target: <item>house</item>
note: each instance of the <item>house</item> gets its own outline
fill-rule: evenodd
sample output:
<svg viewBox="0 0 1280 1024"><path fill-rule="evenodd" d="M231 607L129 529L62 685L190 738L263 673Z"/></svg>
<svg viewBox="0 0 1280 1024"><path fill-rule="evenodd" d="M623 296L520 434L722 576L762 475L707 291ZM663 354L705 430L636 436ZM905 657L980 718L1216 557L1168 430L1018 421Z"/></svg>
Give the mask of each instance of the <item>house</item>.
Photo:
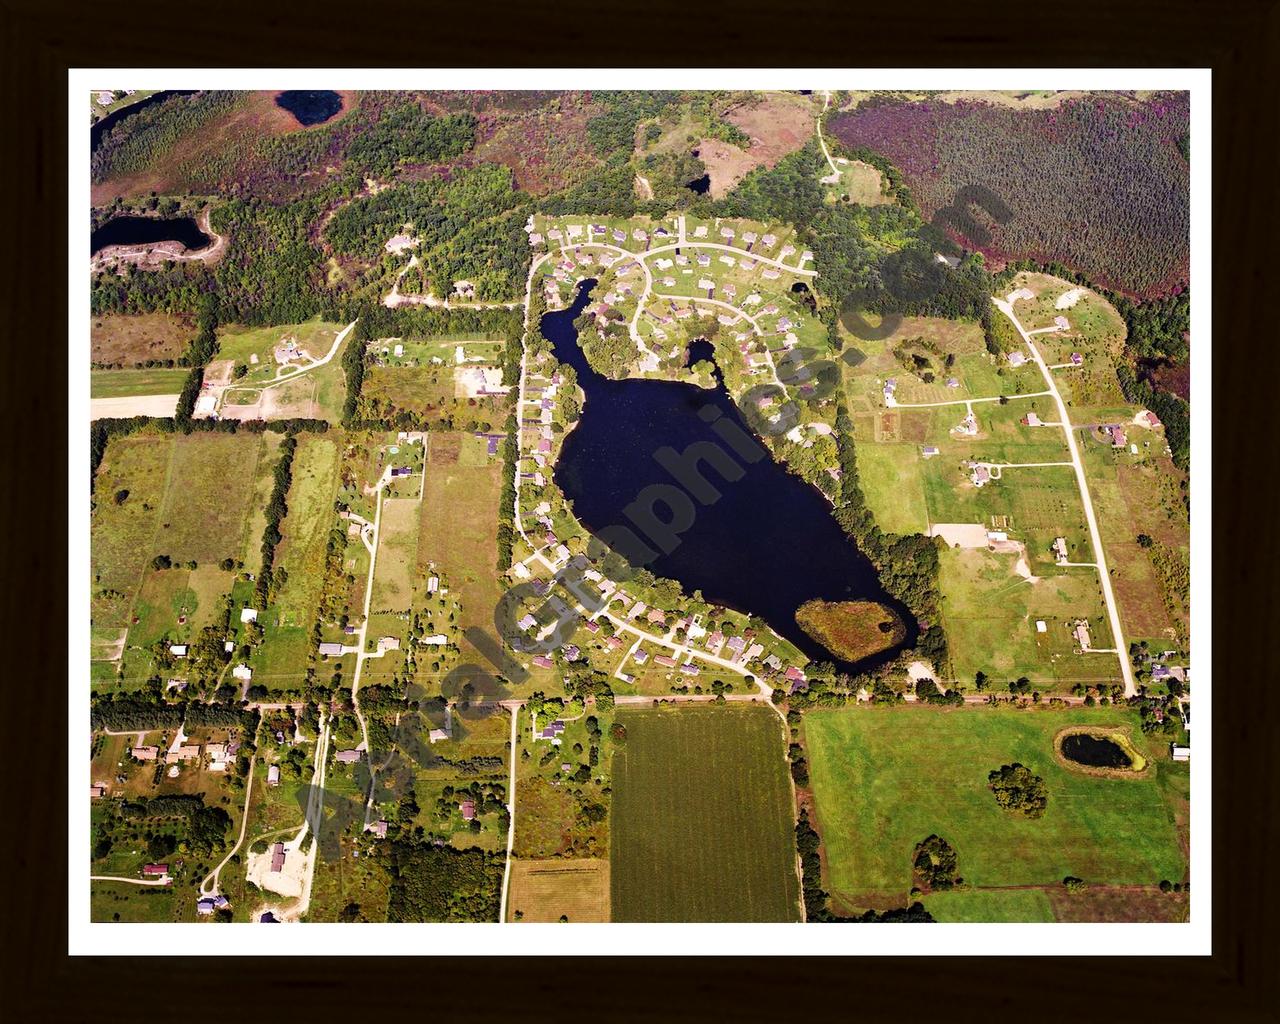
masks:
<svg viewBox="0 0 1280 1024"><path fill-rule="evenodd" d="M984 485L991 480L991 475L987 466L980 463L970 463L971 471L971 481L975 486L980 487Z"/></svg>
<svg viewBox="0 0 1280 1024"><path fill-rule="evenodd" d="M399 650L400 646L400 642L399 638L390 636L379 637L378 644L378 649L383 652L388 651Z"/></svg>
<svg viewBox="0 0 1280 1024"><path fill-rule="evenodd" d="M444 634L433 634L422 637L420 642L424 645L431 646L445 646L448 642L448 637Z"/></svg>
<svg viewBox="0 0 1280 1024"><path fill-rule="evenodd" d="M1083 364L1084 359L1082 354L1078 352L1073 352L1070 356L1070 363L1074 366L1079 366Z"/></svg>
<svg viewBox="0 0 1280 1024"><path fill-rule="evenodd" d="M388 831L388 823L385 819L370 823L365 830L371 833L378 838L385 838Z"/></svg>
<svg viewBox="0 0 1280 1024"><path fill-rule="evenodd" d="M680 671L684 674L690 676L696 676L700 674L700 669L695 665L691 663L687 663L680 665Z"/></svg>
<svg viewBox="0 0 1280 1024"><path fill-rule="evenodd" d="M107 788L105 784L98 783L91 785L91 799L97 799L105 796L107 792Z"/></svg>
<svg viewBox="0 0 1280 1024"><path fill-rule="evenodd" d="M673 658L667 655L655 655L654 658L655 663L664 667L676 667L677 661Z"/></svg>
<svg viewBox="0 0 1280 1024"><path fill-rule="evenodd" d="M232 670L232 674L234 678L244 681L249 681L252 677L252 670L246 664L241 663Z"/></svg>
<svg viewBox="0 0 1280 1024"><path fill-rule="evenodd" d="M576 645L572 644L568 644L564 646L563 651L566 660L573 661L578 659L581 654L580 648Z"/></svg>
<svg viewBox="0 0 1280 1024"><path fill-rule="evenodd" d="M393 351L393 355L398 358L403 357L404 353L404 349L403 344L397 343L394 347Z"/></svg>
<svg viewBox="0 0 1280 1024"><path fill-rule="evenodd" d="M1127 438L1122 426L1118 425L1108 425L1103 428L1103 433L1107 435L1111 438L1113 448L1122 448L1126 446L1127 442Z"/></svg>
<svg viewBox="0 0 1280 1024"><path fill-rule="evenodd" d="M158 746L137 746L132 748L130 752L132 757L139 761L155 761L158 755Z"/></svg>
<svg viewBox="0 0 1280 1024"><path fill-rule="evenodd" d="M584 626L590 633L595 634L599 632L600 627L597 621L588 620L584 624Z"/></svg>
<svg viewBox="0 0 1280 1024"><path fill-rule="evenodd" d="M1190 747L1185 745L1171 744L1171 756L1174 761L1185 762L1189 762L1190 756Z"/></svg>
<svg viewBox="0 0 1280 1024"><path fill-rule="evenodd" d="M776 236L772 234L765 234L761 240L762 245L767 248L774 246L776 244L777 240Z"/></svg>
<svg viewBox="0 0 1280 1024"><path fill-rule="evenodd" d="M540 668L547 669L554 667L552 660L544 655L537 655L532 660L534 665Z"/></svg>
<svg viewBox="0 0 1280 1024"><path fill-rule="evenodd" d="M176 657L181 658L186 658L188 650L188 645L184 644L171 644L169 647L169 652Z"/></svg>
<svg viewBox="0 0 1280 1024"><path fill-rule="evenodd" d="M935 446L923 446L921 450L923 457L928 458L938 455L940 452L939 448Z"/></svg>
<svg viewBox="0 0 1280 1024"><path fill-rule="evenodd" d="M633 656L634 663L642 665L648 661L649 656L647 652L642 649L638 649Z"/></svg>
<svg viewBox="0 0 1280 1024"><path fill-rule="evenodd" d="M252 623L257 621L258 613L256 609L246 607L241 609L240 620L243 623Z"/></svg>
<svg viewBox="0 0 1280 1024"><path fill-rule="evenodd" d="M447 741L450 737L444 729L434 728L428 732L429 742L433 744L437 742Z"/></svg>
<svg viewBox="0 0 1280 1024"><path fill-rule="evenodd" d="M707 236L708 230L706 225L698 225L693 232L693 237L698 238L702 238Z"/></svg>
<svg viewBox="0 0 1280 1024"><path fill-rule="evenodd" d="M197 744L185 744L170 750L166 755L166 763L171 764L175 764L181 761L188 761L197 760L200 755L200 746Z"/></svg>
<svg viewBox="0 0 1280 1024"><path fill-rule="evenodd" d="M404 466L392 468L390 474L392 478L407 477L412 471L410 467Z"/></svg>
<svg viewBox="0 0 1280 1024"><path fill-rule="evenodd" d="M1057 537L1052 544L1052 550L1055 556L1055 561L1059 564L1065 564L1068 560L1068 553L1067 544L1064 537Z"/></svg>
<svg viewBox="0 0 1280 1024"><path fill-rule="evenodd" d="M355 748L338 751L335 755L335 759L338 763L345 764L353 764L359 762L363 756L363 752Z"/></svg>
<svg viewBox="0 0 1280 1024"><path fill-rule="evenodd" d="M1139 420L1149 428L1154 429L1159 428L1162 424L1156 414L1150 411L1144 411L1139 414Z"/></svg>
<svg viewBox="0 0 1280 1024"><path fill-rule="evenodd" d="M1072 631L1073 636L1079 645L1082 652L1088 652L1091 648L1091 640L1087 622L1081 620L1077 622Z"/></svg>
<svg viewBox="0 0 1280 1024"><path fill-rule="evenodd" d="M225 761L228 756L229 744L222 742L211 742L206 744L205 751L211 760L216 761Z"/></svg>
<svg viewBox="0 0 1280 1024"><path fill-rule="evenodd" d="M775 654L771 654L762 660L762 665L771 671L775 672L781 670L782 666L780 658Z"/></svg>
<svg viewBox="0 0 1280 1024"><path fill-rule="evenodd" d="M215 900L211 897L203 897L197 901L197 913L202 916L212 915L215 908Z"/></svg>
<svg viewBox="0 0 1280 1024"><path fill-rule="evenodd" d="M464 820L470 821L475 819L476 815L476 809L475 802L470 799L465 799L459 803L459 809Z"/></svg>
<svg viewBox="0 0 1280 1024"><path fill-rule="evenodd" d="M278 765L273 764L268 768L267 779L268 785L274 787L279 785L280 781L280 769Z"/></svg>
<svg viewBox="0 0 1280 1024"><path fill-rule="evenodd" d="M321 656L330 657L339 657L343 655L344 647L341 643L331 642L323 642L319 644L319 652Z"/></svg>
<svg viewBox="0 0 1280 1024"><path fill-rule="evenodd" d="M143 877L161 877L168 874L168 863L160 864L150 863L145 865L142 870Z"/></svg>
<svg viewBox="0 0 1280 1024"><path fill-rule="evenodd" d="M427 586L427 593L436 593L439 588L439 578L435 576L428 577Z"/></svg>
<svg viewBox="0 0 1280 1024"><path fill-rule="evenodd" d="M1009 365L1013 367L1018 367L1024 365L1027 361L1026 356L1022 351L1012 351L1007 357Z"/></svg>
<svg viewBox="0 0 1280 1024"><path fill-rule="evenodd" d="M536 619L530 614L526 613L517 623L517 625L522 631L530 629L537 625Z"/></svg>
<svg viewBox="0 0 1280 1024"><path fill-rule="evenodd" d="M655 608L649 610L647 619L651 624L660 625L665 625L666 613L659 609Z"/></svg>
<svg viewBox="0 0 1280 1024"><path fill-rule="evenodd" d="M1043 633L1047 632L1047 623L1043 620L1036 620L1035 623L1036 633Z"/></svg>
<svg viewBox="0 0 1280 1024"><path fill-rule="evenodd" d="M1035 411L1029 411L1020 421L1023 426L1036 427L1044 425Z"/></svg>
<svg viewBox="0 0 1280 1024"><path fill-rule="evenodd" d="M280 872L283 868L286 858L286 852L283 842L277 842L272 846L270 872Z"/></svg>

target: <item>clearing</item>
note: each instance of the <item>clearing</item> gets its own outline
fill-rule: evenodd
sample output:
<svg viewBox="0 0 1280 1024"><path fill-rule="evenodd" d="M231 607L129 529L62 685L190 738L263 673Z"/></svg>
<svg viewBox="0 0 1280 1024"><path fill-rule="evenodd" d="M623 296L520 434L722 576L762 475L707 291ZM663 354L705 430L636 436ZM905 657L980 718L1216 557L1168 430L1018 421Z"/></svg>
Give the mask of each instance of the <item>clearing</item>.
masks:
<svg viewBox="0 0 1280 1024"><path fill-rule="evenodd" d="M601 859L512 860L509 899L509 919L530 922L558 922L563 915L570 923L607 922L610 918L610 880L609 861Z"/></svg>
<svg viewBox="0 0 1280 1024"><path fill-rule="evenodd" d="M902 904L912 883L911 855L916 843L936 832L958 851L958 873L971 887L1060 886L1063 878L1074 874L1092 885L1153 884L1164 878L1182 881L1187 868L1184 833L1189 789L1189 767L1171 762L1163 739L1146 740L1135 714L1116 708L1022 710L980 707L950 710L864 707L810 712L803 719L819 828L824 840L827 886L845 909ZM1138 778L1103 778L1068 770L1054 758L1053 737L1061 728L1078 724L1128 727L1134 745L1153 761L1153 770ZM987 772L1013 762L1025 764L1045 780L1049 804L1043 818L1031 819L999 809L987 785Z"/></svg>

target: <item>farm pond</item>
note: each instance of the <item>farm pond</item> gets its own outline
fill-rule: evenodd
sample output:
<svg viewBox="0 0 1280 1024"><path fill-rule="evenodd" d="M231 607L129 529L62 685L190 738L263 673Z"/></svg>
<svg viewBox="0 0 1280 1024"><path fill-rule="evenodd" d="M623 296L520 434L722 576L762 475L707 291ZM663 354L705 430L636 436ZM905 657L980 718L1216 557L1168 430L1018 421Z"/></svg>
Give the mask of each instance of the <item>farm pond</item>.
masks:
<svg viewBox="0 0 1280 1024"><path fill-rule="evenodd" d="M688 594L699 590L707 602L755 615L809 656L847 671L879 664L915 642L919 628L908 609L884 590L875 568L834 520L830 503L818 490L785 469L759 445L717 372L714 389L686 383L648 379L612 380L592 370L579 346L573 321L587 305L595 280L582 281L572 307L544 315L540 325L558 360L573 367L585 395L581 417L565 439L553 477L585 527L632 562L680 583ZM889 648L855 663L843 661L806 633L795 620L798 608L814 598L826 601L875 601L896 612L903 624L903 635ZM709 342L690 346L689 362L712 357Z"/></svg>

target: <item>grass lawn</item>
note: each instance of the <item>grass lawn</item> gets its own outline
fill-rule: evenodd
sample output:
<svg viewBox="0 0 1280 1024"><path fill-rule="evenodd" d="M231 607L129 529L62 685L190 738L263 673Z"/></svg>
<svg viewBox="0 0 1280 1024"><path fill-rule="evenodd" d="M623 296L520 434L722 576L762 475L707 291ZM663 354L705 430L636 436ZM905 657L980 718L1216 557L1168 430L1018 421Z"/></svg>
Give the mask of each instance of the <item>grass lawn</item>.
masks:
<svg viewBox="0 0 1280 1024"><path fill-rule="evenodd" d="M333 503L338 483L338 447L332 440L312 435L300 437L292 468L292 480L287 500L288 511L281 526L282 539L276 551L276 566L284 568L288 576L278 592L276 602L281 625L311 627L319 601L323 580L323 566L329 531L334 521Z"/></svg>
<svg viewBox="0 0 1280 1024"><path fill-rule="evenodd" d="M563 915L570 922L607 922L610 918L610 880L609 861L600 859L586 859L572 860L555 859L539 861L512 860L508 909L508 919L529 922L558 922Z"/></svg>
<svg viewBox="0 0 1280 1024"><path fill-rule="evenodd" d="M194 917L195 898L189 890L176 894L173 886L139 886L123 883L94 881L90 883L90 918L91 922L164 923L189 920ZM190 911L183 910L189 903Z"/></svg>
<svg viewBox="0 0 1280 1024"><path fill-rule="evenodd" d="M423 500L420 506L421 523L416 562L419 575L427 573L432 564L460 605L459 627L464 630L473 626L486 630L498 643L493 626L494 610L502 592L496 569L497 551L498 503L501 490L501 463L497 455L480 465L466 465L459 457L465 448L466 434L431 434ZM471 644L463 643L464 657L473 657Z"/></svg>
<svg viewBox="0 0 1280 1024"><path fill-rule="evenodd" d="M819 826L824 841L828 887L850 909L904 897L912 883L911 855L916 843L936 832L957 850L959 874L972 886L1054 885L1070 874L1094 884L1153 884L1164 878L1181 881L1187 868L1183 834L1189 785L1188 766L1171 763L1162 741L1148 742L1139 729L1137 716L1121 709L1019 710L978 707L943 711L919 708L863 708L808 712L803 719ZM1101 778L1072 771L1055 760L1052 737L1066 725L1087 724L1130 727L1133 743L1155 763L1143 778ZM987 772L1016 760L1045 779L1049 805L1043 818L1029 819L1000 809L987 786ZM963 899L953 913L970 913L978 897L965 908Z"/></svg>
<svg viewBox="0 0 1280 1024"><path fill-rule="evenodd" d="M184 382L190 371L186 369L162 369L95 370L91 372L91 398L102 398L177 394L181 392Z"/></svg>
<svg viewBox="0 0 1280 1024"><path fill-rule="evenodd" d="M627 742L613 754L611 889L613 919L621 921L797 921L798 881L796 876L792 800L778 718L764 707L620 710L615 720L627 727Z"/></svg>
<svg viewBox="0 0 1280 1024"><path fill-rule="evenodd" d="M420 503L413 499L384 500L381 517L371 607L372 612L407 612L412 608L414 594L415 569L421 514Z"/></svg>
<svg viewBox="0 0 1280 1024"><path fill-rule="evenodd" d="M305 359L295 360L291 366L284 367L275 360L274 353L275 348L292 339L298 350L316 359L323 358L332 346L334 339L345 325L325 322L317 318L300 324L247 328L232 325L219 331L219 347L216 360L228 359L247 368L247 374L236 383L244 385L270 383L281 372L288 373L308 365Z"/></svg>
<svg viewBox="0 0 1280 1024"><path fill-rule="evenodd" d="M1072 682L1119 678L1119 665L1115 654L1075 654L1070 628L1077 619L1088 619L1093 647L1106 648L1113 646L1096 572L1088 568L1059 569L1031 584L1013 572L1017 555L991 552L986 549L949 549L940 555L940 582L943 595L942 616L950 642L953 673L955 679L971 682L978 670L987 673L998 685L1025 675L1043 689L1069 689ZM1035 621L1045 621L1046 629L1042 634L1036 630Z"/></svg>
<svg viewBox="0 0 1280 1024"><path fill-rule="evenodd" d="M929 518L921 472L923 460L919 447L907 444L887 443L879 444L867 439L856 443L855 450L861 487L878 526L886 532L900 534L921 533L927 530Z"/></svg>
<svg viewBox="0 0 1280 1024"><path fill-rule="evenodd" d="M955 890L929 894L922 902L937 921L945 923L958 922L971 923L1050 922L1055 920L1052 902L1042 889L1017 889Z"/></svg>

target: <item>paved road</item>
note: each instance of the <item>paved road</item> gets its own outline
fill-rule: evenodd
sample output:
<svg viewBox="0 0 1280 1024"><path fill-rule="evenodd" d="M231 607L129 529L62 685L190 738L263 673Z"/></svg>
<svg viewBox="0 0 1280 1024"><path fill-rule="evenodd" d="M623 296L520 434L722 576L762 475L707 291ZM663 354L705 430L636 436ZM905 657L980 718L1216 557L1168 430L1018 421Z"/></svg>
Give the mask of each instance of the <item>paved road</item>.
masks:
<svg viewBox="0 0 1280 1024"><path fill-rule="evenodd" d="M1090 533L1091 542L1097 558L1098 572L1121 668L1126 696L1133 696L1137 693L1120 619L1095 513L1078 447L1067 409L1047 364L1014 313L1012 305L1003 299L995 298L993 303L1014 325L1041 371L1059 411L1059 420L1063 427L1083 504Z"/></svg>
<svg viewBox="0 0 1280 1024"><path fill-rule="evenodd" d="M519 706L509 708L511 717L510 750L510 769L507 807L509 815L509 822L504 871L500 902L500 923L506 923L512 854L514 839L516 804L516 753Z"/></svg>

